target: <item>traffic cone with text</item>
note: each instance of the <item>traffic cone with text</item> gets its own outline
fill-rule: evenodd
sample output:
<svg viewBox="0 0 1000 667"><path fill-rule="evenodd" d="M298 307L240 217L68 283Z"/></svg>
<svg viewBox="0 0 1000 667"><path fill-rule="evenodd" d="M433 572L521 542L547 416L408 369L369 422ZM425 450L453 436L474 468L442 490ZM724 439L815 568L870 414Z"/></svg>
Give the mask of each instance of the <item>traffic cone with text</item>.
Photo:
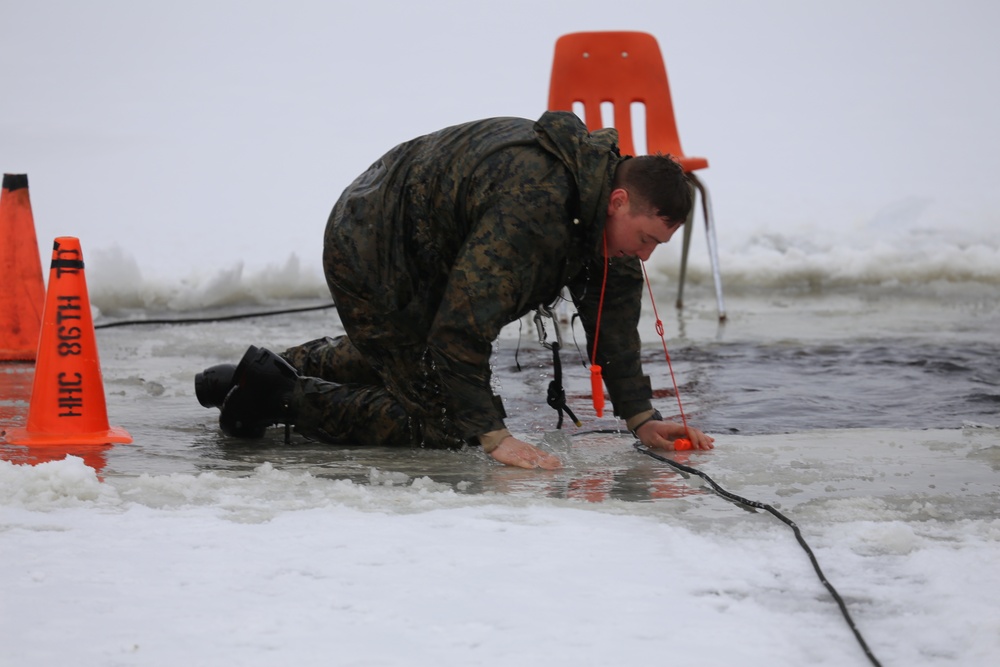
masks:
<svg viewBox="0 0 1000 667"><path fill-rule="evenodd" d="M42 270L30 201L27 174L4 174L0 199L0 271L4 277L4 286L0 293L0 361L34 361L38 345L41 319L45 295Z"/></svg>
<svg viewBox="0 0 1000 667"><path fill-rule="evenodd" d="M11 428L3 435L7 443L28 446L77 445L96 445L133 442L131 436L123 429L109 426L101 371L79 240L73 237L60 237L55 239L26 428Z"/></svg>

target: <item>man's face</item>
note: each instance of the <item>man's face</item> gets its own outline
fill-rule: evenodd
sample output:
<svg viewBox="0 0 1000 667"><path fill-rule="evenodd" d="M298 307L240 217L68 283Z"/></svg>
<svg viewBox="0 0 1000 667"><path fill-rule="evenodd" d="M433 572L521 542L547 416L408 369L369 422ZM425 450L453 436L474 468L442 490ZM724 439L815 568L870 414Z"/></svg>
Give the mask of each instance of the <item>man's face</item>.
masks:
<svg viewBox="0 0 1000 667"><path fill-rule="evenodd" d="M609 257L633 256L643 261L648 260L653 251L659 244L667 242L680 227L679 223L671 226L666 218L657 216L649 212L643 212L634 208L627 191L623 189L617 189L612 192L608 208L606 223L607 251Z"/></svg>

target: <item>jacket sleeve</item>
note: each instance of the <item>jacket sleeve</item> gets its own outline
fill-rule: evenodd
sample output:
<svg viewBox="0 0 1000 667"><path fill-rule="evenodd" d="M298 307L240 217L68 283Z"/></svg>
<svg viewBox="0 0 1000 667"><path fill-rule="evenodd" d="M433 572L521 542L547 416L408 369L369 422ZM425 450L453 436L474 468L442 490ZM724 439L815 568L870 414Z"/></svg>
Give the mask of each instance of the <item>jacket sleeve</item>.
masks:
<svg viewBox="0 0 1000 667"><path fill-rule="evenodd" d="M643 278L638 258L611 259L608 265L608 276L602 307L601 302L601 287L605 265L603 259L594 260L583 273L587 278L572 282L569 287L586 332L588 356L592 355L598 311L601 307L598 347L595 360L602 368L602 375L616 415L626 420L637 414L651 409L651 386L649 377L643 374L641 359L641 341L638 330L641 308Z"/></svg>
<svg viewBox="0 0 1000 667"><path fill-rule="evenodd" d="M553 298L558 290L568 244L566 194L550 185L517 188L478 210L475 222L451 270L443 298L431 327L429 349L434 367L439 375L445 408L462 438L470 438L504 427L502 402L491 390L490 357L493 343L504 326L544 298L543 291Z"/></svg>

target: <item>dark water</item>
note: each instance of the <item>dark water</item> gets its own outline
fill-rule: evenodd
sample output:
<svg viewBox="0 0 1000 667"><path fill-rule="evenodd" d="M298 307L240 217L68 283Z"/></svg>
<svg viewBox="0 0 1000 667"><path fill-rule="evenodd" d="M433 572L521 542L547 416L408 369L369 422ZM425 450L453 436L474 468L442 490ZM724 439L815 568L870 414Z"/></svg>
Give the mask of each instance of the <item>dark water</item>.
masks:
<svg viewBox="0 0 1000 667"><path fill-rule="evenodd" d="M893 428L916 429L961 427L966 421L995 423L1000 415L1000 344L981 343L943 345L900 340L841 344L729 344L685 347L674 353L674 359L686 365L688 377L680 395L697 397L697 409L690 414L709 431L751 434L774 433L840 428Z"/></svg>
<svg viewBox="0 0 1000 667"><path fill-rule="evenodd" d="M846 428L940 429L960 427L967 422L997 423L1000 418L1000 344L981 342L946 344L881 339L873 342L831 343L738 343L686 344L670 351L685 413L691 423L708 432L752 435ZM498 363L501 384L524 384L515 392L504 392L507 402L534 415L544 420L532 403L543 403L551 370L551 352L521 349L517 354L522 371L510 364ZM679 411L662 347L648 347L643 356L644 368L652 379L656 406L665 414L679 419ZM564 353L564 378L571 408L583 415L590 411L589 384L577 352ZM537 372L539 378L524 382L521 376ZM501 351L498 356L503 360L513 353ZM555 412L551 410L550 426L554 426Z"/></svg>

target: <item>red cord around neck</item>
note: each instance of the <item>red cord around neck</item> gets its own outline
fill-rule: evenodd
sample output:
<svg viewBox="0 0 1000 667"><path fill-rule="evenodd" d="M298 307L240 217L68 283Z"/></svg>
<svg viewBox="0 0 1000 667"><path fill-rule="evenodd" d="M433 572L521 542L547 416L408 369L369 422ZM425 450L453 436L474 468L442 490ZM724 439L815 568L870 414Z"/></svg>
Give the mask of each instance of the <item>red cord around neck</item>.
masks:
<svg viewBox="0 0 1000 667"><path fill-rule="evenodd" d="M595 326L594 340L591 357L591 372L592 398L596 415L602 418L604 406L604 397L602 371L601 366L596 363L601 320L608 276L609 266L607 234L605 229L603 237L604 270Z"/></svg>

